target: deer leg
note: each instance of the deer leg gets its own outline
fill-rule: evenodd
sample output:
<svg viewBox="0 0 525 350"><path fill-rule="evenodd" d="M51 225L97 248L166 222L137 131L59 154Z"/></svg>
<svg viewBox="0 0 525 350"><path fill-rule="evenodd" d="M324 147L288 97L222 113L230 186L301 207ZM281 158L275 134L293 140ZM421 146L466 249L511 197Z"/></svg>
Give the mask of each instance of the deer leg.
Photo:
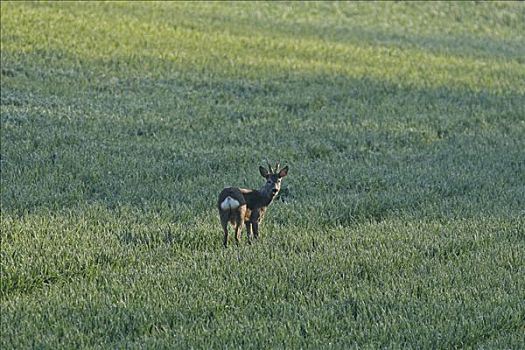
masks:
<svg viewBox="0 0 525 350"><path fill-rule="evenodd" d="M246 229L248 241L249 244L251 244L252 232L252 224L251 222L247 222L246 225Z"/></svg>
<svg viewBox="0 0 525 350"><path fill-rule="evenodd" d="M254 239L257 240L258 238L259 229L260 215L260 210L253 210L250 217L250 221L252 225L253 235Z"/></svg>
<svg viewBox="0 0 525 350"><path fill-rule="evenodd" d="M236 244L238 245L240 243L241 235L241 229L240 225L237 225L235 229L235 236Z"/></svg>
<svg viewBox="0 0 525 350"><path fill-rule="evenodd" d="M244 222L244 219L246 211L246 205L241 205L243 206L240 206L236 214L235 219L235 225L236 223L235 230L235 236L237 244L239 244L241 239L242 234L242 230Z"/></svg>
<svg viewBox="0 0 525 350"><path fill-rule="evenodd" d="M227 247L228 235L227 223L225 224L223 224L223 229L224 233L223 244L225 248Z"/></svg>
<svg viewBox="0 0 525 350"><path fill-rule="evenodd" d="M223 229L224 235L223 240L223 244L225 248L227 247L228 237L228 227L229 217L228 213L221 211L220 214L221 224Z"/></svg>
<svg viewBox="0 0 525 350"><path fill-rule="evenodd" d="M229 214L227 211L219 210L220 219L223 230L224 235L223 242L224 247L227 247L228 235L228 230Z"/></svg>
<svg viewBox="0 0 525 350"><path fill-rule="evenodd" d="M241 239L242 229L244 215L243 214L243 210L240 210L237 214L236 219L235 232L235 236L236 242L238 245Z"/></svg>

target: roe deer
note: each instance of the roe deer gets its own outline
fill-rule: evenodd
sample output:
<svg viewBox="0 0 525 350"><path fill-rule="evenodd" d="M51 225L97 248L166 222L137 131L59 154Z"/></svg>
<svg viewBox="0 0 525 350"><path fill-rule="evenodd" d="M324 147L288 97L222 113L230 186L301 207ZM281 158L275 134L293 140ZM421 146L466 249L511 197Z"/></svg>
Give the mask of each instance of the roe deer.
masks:
<svg viewBox="0 0 525 350"><path fill-rule="evenodd" d="M249 244L251 241L251 236L253 231L253 238L257 239L259 232L259 225L262 221L265 212L267 208L279 191L281 187L281 179L288 174L288 165L278 171L279 167L279 162L273 170L268 163L268 169L261 166L259 168L260 173L267 181L259 190L230 187L224 188L219 195L218 206L221 222L224 233L223 245L227 248L228 232L228 221L234 226L236 243L239 244L243 224L246 224L248 240Z"/></svg>

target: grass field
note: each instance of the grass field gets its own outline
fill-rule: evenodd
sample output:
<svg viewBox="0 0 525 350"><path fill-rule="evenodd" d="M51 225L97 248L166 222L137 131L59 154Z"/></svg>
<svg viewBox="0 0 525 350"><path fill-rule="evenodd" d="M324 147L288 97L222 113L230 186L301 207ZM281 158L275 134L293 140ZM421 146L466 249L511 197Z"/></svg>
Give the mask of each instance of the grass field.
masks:
<svg viewBox="0 0 525 350"><path fill-rule="evenodd" d="M525 5L519 2L343 3L18 3L1 1L1 267L0 284L1 348L259 348L444 348L524 349L525 341ZM291 167L279 199L269 208L258 243L223 246L216 202L219 191L229 185L257 188L264 183L257 170L268 159Z"/></svg>

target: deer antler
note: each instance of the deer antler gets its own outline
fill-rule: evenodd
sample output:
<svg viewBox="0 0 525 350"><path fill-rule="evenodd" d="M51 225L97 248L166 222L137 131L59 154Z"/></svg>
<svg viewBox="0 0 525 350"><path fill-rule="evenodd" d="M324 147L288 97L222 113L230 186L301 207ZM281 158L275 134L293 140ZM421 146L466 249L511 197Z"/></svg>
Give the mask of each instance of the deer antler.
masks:
<svg viewBox="0 0 525 350"><path fill-rule="evenodd" d="M275 167L275 172L279 171L280 163L281 162L277 162L276 166Z"/></svg>
<svg viewBox="0 0 525 350"><path fill-rule="evenodd" d="M272 168L269 161L267 161L268 167L271 175L272 174L275 172L272 170Z"/></svg>

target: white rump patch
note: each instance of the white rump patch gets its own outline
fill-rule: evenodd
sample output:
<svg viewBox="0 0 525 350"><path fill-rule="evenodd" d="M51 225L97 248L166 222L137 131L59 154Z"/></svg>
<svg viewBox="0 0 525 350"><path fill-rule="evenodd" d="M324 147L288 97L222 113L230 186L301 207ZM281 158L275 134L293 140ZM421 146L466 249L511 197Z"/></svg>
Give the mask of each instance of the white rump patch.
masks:
<svg viewBox="0 0 525 350"><path fill-rule="evenodd" d="M224 199L224 200L220 205L221 210L225 211L228 210L232 210L237 209L240 205L239 201L236 200L229 196Z"/></svg>

